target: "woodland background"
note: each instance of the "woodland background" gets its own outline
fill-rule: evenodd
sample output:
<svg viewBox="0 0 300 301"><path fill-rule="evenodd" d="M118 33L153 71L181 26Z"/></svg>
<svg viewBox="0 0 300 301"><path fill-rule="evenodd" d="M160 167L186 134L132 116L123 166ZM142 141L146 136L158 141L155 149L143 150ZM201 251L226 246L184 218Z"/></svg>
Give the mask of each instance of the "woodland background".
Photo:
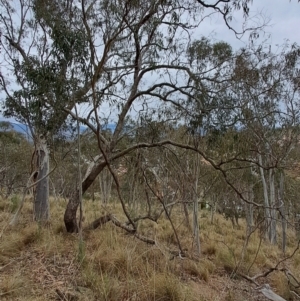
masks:
<svg viewBox="0 0 300 301"><path fill-rule="evenodd" d="M198 295L188 293L181 285L184 281L197 281L212 281L220 267L222 279L229 277L221 296L201 296L205 299L225 297L235 301L246 296L234 290L233 296L226 285L235 281L245 281L263 292L261 285L270 282L281 296L290 300L299 299L299 250L300 227L299 181L300 47L293 43L286 43L273 50L266 41L260 43L259 38L265 26L263 17L254 27L245 25L240 33L230 25L236 11L243 11L245 23L248 19L250 0L220 1L209 4L201 0L101 1L1 1L1 62L0 85L3 98L2 114L24 124L26 134L15 130L10 122L0 121L0 191L3 220L1 236L3 269L11 276L0 279L4 296L18 296L18 290L28 284L42 298L47 294L62 300L84 299L87 295L79 290L89 289L94 299L115 300L196 300ZM49 291L31 286L29 278L15 284L17 269L10 268L17 257L30 266L30 261L45 258L50 260L60 257L59 268L66 269L62 262L66 259L72 271L61 283L51 266ZM195 31L210 13L219 14L227 27L239 37L248 33L250 42L237 51L225 41L214 41L204 36L195 36ZM141 289L131 286L141 274ZM162 283L162 291L158 293L151 284ZM43 248L49 239L55 241ZM102 235L96 238L100 226ZM275 293L266 287L268 294ZM130 258L139 259L134 264Z"/></svg>

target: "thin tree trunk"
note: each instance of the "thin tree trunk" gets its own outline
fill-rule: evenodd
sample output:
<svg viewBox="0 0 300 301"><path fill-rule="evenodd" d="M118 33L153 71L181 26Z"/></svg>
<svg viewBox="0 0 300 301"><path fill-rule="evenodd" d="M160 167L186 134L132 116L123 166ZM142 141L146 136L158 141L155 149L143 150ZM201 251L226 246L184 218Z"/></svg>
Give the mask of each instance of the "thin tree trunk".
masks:
<svg viewBox="0 0 300 301"><path fill-rule="evenodd" d="M253 220L253 204L249 203L245 203L246 223L247 221L247 235L248 235L252 232L253 228L254 221ZM248 200L249 202L253 202L254 198L253 187L253 185L250 185L250 189L248 192Z"/></svg>
<svg viewBox="0 0 300 301"><path fill-rule="evenodd" d="M266 239L270 240L269 231L270 223L271 219L269 205L268 190L266 181L264 173L264 170L262 166L262 158L261 154L258 154L259 168L262 182L263 188L264 198L264 202L265 210L264 208L265 214L265 235Z"/></svg>
<svg viewBox="0 0 300 301"><path fill-rule="evenodd" d="M196 153L196 164L195 177L194 197L193 216L193 229L194 239L196 246L196 255L199 256L201 251L200 244L199 229L198 212L199 208L198 207L198 190L199 170L199 162L200 162L198 153L197 155Z"/></svg>
<svg viewBox="0 0 300 301"><path fill-rule="evenodd" d="M275 179L274 170L273 168L269 170L269 179L270 191L270 195L271 215L270 234L270 240L271 244L275 244L277 243L276 226L276 211L275 207L276 207L275 188Z"/></svg>
<svg viewBox="0 0 300 301"><path fill-rule="evenodd" d="M49 176L47 176L49 173L49 153L46 141L46 139L40 136L37 142L35 154L36 166L37 169L34 177L35 181L39 181L36 186L35 192L34 203L34 209L33 211L34 215L34 219L39 222L48 222L50 218L49 195Z"/></svg>
<svg viewBox="0 0 300 301"><path fill-rule="evenodd" d="M188 206L185 199L183 199L182 204L185 217L186 228L187 227L191 232L192 230L190 223L189 218Z"/></svg>
<svg viewBox="0 0 300 301"><path fill-rule="evenodd" d="M80 124L77 118L77 143L78 141L77 147L77 151L78 177L78 182L81 184L82 182L81 163L81 148L80 129ZM79 209L80 207L79 214L79 233L80 247L80 251L82 246L83 241L82 230L83 214L82 195L82 186L83 185L79 185L78 189L78 193ZM78 118L78 113L76 104L75 103L75 109L76 115Z"/></svg>
<svg viewBox="0 0 300 301"><path fill-rule="evenodd" d="M297 240L300 240L300 214L296 213L295 216L295 222L294 220L295 229Z"/></svg>
<svg viewBox="0 0 300 301"><path fill-rule="evenodd" d="M281 221L282 227L282 250L285 254L286 248L286 237L287 225L285 208L284 199L284 173L281 169L280 174L279 193L279 200L280 202L279 207L282 223Z"/></svg>
<svg viewBox="0 0 300 301"><path fill-rule="evenodd" d="M134 168L133 169L130 173L131 174L127 174L127 176L129 187L129 196L128 201L129 205L131 208L136 210L137 208L137 199L136 195L137 195L138 171L138 164L135 164ZM139 160L139 158L137 155L137 160Z"/></svg>
<svg viewBox="0 0 300 301"><path fill-rule="evenodd" d="M104 204L107 204L110 198L111 193L111 189L113 181L113 178L108 168L104 168L99 177L99 181L101 194L101 198Z"/></svg>
<svg viewBox="0 0 300 301"><path fill-rule="evenodd" d="M213 194L212 197L210 209L211 211L210 223L213 224L214 220L214 215L216 211L217 202L217 198L215 194Z"/></svg>

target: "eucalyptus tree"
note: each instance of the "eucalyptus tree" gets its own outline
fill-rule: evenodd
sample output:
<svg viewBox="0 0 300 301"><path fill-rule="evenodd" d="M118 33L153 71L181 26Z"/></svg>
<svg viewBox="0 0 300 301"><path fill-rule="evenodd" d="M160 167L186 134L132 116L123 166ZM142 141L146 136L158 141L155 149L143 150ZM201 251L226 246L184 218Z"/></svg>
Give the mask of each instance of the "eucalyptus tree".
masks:
<svg viewBox="0 0 300 301"><path fill-rule="evenodd" d="M261 48L252 53L242 50L241 56L238 56L235 65L234 82L232 92L239 99L240 111L239 125L249 133L248 144L251 151L248 156L257 166L256 170L262 183L265 215L267 226L266 236L272 243L276 243L276 228L277 212L278 210L282 219L283 236L285 240L286 219L284 205L284 184L284 173L291 151L297 143L299 135L299 116L300 94L299 77L300 49L296 44L283 48L281 52L276 54Z"/></svg>
<svg viewBox="0 0 300 301"><path fill-rule="evenodd" d="M297 144L295 148L291 153L292 158L287 165L287 169L285 172L284 199L285 203L286 215L288 219L289 224L295 230L297 239L300 239L300 216L299 211L300 213L299 192L299 163L298 165L299 159L299 147Z"/></svg>
<svg viewBox="0 0 300 301"><path fill-rule="evenodd" d="M278 210L282 219L283 241L283 249L285 248L286 222L284 203L284 170L291 151L297 142L299 135L299 59L300 51L297 45L286 46L276 53L262 47L243 49L233 55L230 46L223 43L209 44L208 40L204 38L200 41L193 42L188 53L192 63L191 66L197 70L208 67L211 63L203 53L209 54L212 59L217 52L217 60L226 58L213 81L199 81L202 90L196 102L191 102L190 114L186 118L194 134L205 133L209 148L205 150L205 155L211 158L211 164L223 174L226 181L242 200L246 202L252 210L253 206L264 207L267 227L267 237L272 243L276 243L276 222ZM253 172L255 165L262 184L264 204L254 203L253 192L249 191L247 197L242 192L247 180L241 187L236 180L238 174L237 170L244 170L252 179L252 186L256 181ZM228 136L233 129L233 137ZM194 85L199 85L196 78ZM235 141L230 139L236 137Z"/></svg>
<svg viewBox="0 0 300 301"><path fill-rule="evenodd" d="M87 53L87 45L85 37L85 32L81 29L80 16L77 12L77 8L69 2L51 1L3 1L1 3L1 30L3 34L1 44L5 60L4 66L6 70L1 72L1 86L6 95L4 116L12 117L25 124L30 128L35 147L32 162L35 167L32 179L37 180L34 211L35 219L39 221L47 221L49 217L49 205L48 201L49 189L49 150L48 145L53 135L63 130L63 126L67 126L67 113L63 110L67 107L71 109L85 93L89 89L90 83L84 57Z"/></svg>
<svg viewBox="0 0 300 301"><path fill-rule="evenodd" d="M24 180L28 175L28 171L30 167L29 162L31 156L30 152L31 148L30 142L26 140L25 136L21 133L14 130L12 125L8 122L1 121L0 124L0 187L0 193L3 197L7 197L14 193L20 192L22 187L25 186L26 180Z"/></svg>
<svg viewBox="0 0 300 301"><path fill-rule="evenodd" d="M171 119L181 121L184 116L190 113L191 103L195 102L199 103L199 95L203 94L209 82L218 81L225 63L226 57L222 58L217 49L212 58L204 51L203 56L208 63L197 70L192 68L186 55L186 51L191 40L190 32L199 26L198 16L204 8L202 4L195 1L176 2L152 1L147 3L136 1L125 2L121 11L117 2L104 2L97 3L83 3L82 8L84 27L89 34L88 39L90 50L89 62L90 66L98 66L99 74L93 77L91 92L88 98L91 105L90 110L84 115L80 116L79 120L89 127L94 132L101 153L92 165L82 184L83 192L91 185L101 171L113 161L138 148L147 147L155 147L167 143L168 137L161 135L145 137L144 142L131 145L121 152L118 145L122 140L127 117L132 116L138 119L153 121L165 122ZM65 221L68 231L77 231L76 212L78 205L78 189L70 199L65 215ZM101 123L109 119L116 122L112 136L107 139L102 135ZM75 118L79 119L71 110L67 110ZM216 89L211 91L211 95L220 92ZM135 225L131 222L131 226L135 229ZM130 214L126 213L128 220ZM101 66L96 64L101 61Z"/></svg>
<svg viewBox="0 0 300 301"><path fill-rule="evenodd" d="M119 151L118 146L122 139L126 118L130 115L140 118L163 120L170 118L182 120L183 113L188 114L191 102L199 102L198 96L206 93L208 82L217 82L224 64L216 55L210 60L204 52L203 56L210 62L205 68L194 70L186 57L186 51L192 40L192 32L201 25L201 21L212 11L223 16L225 21L224 26L231 27L229 22L234 10L242 9L247 15L249 0L221 1L211 4L198 0L172 1L151 0L147 2L118 0L112 1L82 1L75 3L71 1L11 1L1 0L2 46L7 64L7 71L1 73L1 85L7 96L5 103L7 116L12 116L30 125L37 147L38 179L48 181L48 151L46 143L50 136L61 129L66 122L69 115L87 125L94 133L97 140L100 153L93 161L82 183L82 193L86 191L104 168L112 162L137 148L152 147L166 143L160 140L153 142L148 140ZM76 187L69 201L64 218L68 232L77 231L76 213L79 202L79 189ZM41 213L36 212L36 218L41 219L48 219L47 200L47 189L41 190L43 181L39 181L37 191L45 191L43 201L37 197L38 204L41 200ZM102 134L101 125L109 118L113 119L116 125L111 137L107 138ZM85 113L78 117L73 111L75 104L84 104ZM217 88L209 94L218 93Z"/></svg>

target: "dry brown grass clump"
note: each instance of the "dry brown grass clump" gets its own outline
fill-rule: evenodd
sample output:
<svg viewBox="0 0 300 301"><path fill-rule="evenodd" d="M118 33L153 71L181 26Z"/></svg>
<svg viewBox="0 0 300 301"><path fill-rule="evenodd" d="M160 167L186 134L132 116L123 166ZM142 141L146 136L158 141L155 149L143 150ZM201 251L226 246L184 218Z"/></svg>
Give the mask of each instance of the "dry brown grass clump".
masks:
<svg viewBox="0 0 300 301"><path fill-rule="evenodd" d="M27 200L18 225L12 228L7 225L12 215L11 200L3 202L0 213L1 236L0 241L0 296L6 300L129 300L230 300L244 300L250 297L239 291L233 281L241 281L238 275L242 273L251 276L263 272L272 267L285 256L278 247L267 244L256 231L245 244L246 223L241 219L239 229L233 229L230 221L225 220L222 216L216 215L214 224L210 223L209 214L201 214L200 222L201 244L202 253L199 260L195 256L195 247L192 232L187 228L180 210L173 210L172 220L183 249L187 255L184 259L174 255L173 251L178 251L177 239L169 220L164 215L156 222L144 220L138 226L139 233L155 240L157 245L148 245L109 222L96 230L84 233L83 242L80 242L78 234L66 234L62 218L66 204L65 200L51 201L51 222L45 229L32 221L32 204ZM96 202L85 201L84 206L85 226L110 210L121 222L123 217L120 205L115 204L106 209ZM277 271L264 280L277 288L277 293L286 298L290 297L284 273ZM285 262L285 266L289 268L295 276L299 277L300 255L297 251L293 258ZM293 232L289 231L289 244L286 255L292 254L295 247L295 240ZM215 288L218 282L223 283L222 290Z"/></svg>

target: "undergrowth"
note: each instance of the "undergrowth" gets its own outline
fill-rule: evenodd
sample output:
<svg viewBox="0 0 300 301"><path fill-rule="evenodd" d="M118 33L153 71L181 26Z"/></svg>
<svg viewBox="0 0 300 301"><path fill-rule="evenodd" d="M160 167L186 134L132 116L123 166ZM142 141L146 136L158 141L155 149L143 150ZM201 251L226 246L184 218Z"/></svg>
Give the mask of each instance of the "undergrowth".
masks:
<svg viewBox="0 0 300 301"><path fill-rule="evenodd" d="M259 233L253 233L245 245L246 230L244 221L240 220L240 229L233 229L232 224L217 214L214 224L210 224L210 214L201 214L200 225L201 254L200 259L195 258L192 232L185 226L183 215L180 211L173 210L172 219L187 257L183 258L174 255L172 251L178 250L176 238L169 221L163 215L157 223L148 220L140 221L138 228L140 234L150 237L156 241L156 245L148 245L109 222L98 229L84 232L83 242L79 243L79 235L66 233L63 223L63 215L66 204L65 200L51 201L51 223L45 229L32 221L32 202L28 199L23 209L18 225L13 228L8 225L14 210L15 200L1 200L0 223L1 228L0 247L0 300L104 300L108 301L119 300L155 300L159 301L202 300L243 300L241 293L228 288L230 281L241 281L240 274L253 276L275 266L277 262L292 253L296 246L296 242L292 229L288 229L288 249L284 255L279 248L262 241ZM267 282L277 288L276 293L288 300L292 300L287 280L283 272L277 271L268 276ZM106 212L97 202L84 201L85 226ZM296 277L300 278L300 255L297 251L293 258L284 262L285 267L289 268ZM122 221L121 207L115 204L109 209ZM222 291L215 288L216 279L224 285Z"/></svg>

